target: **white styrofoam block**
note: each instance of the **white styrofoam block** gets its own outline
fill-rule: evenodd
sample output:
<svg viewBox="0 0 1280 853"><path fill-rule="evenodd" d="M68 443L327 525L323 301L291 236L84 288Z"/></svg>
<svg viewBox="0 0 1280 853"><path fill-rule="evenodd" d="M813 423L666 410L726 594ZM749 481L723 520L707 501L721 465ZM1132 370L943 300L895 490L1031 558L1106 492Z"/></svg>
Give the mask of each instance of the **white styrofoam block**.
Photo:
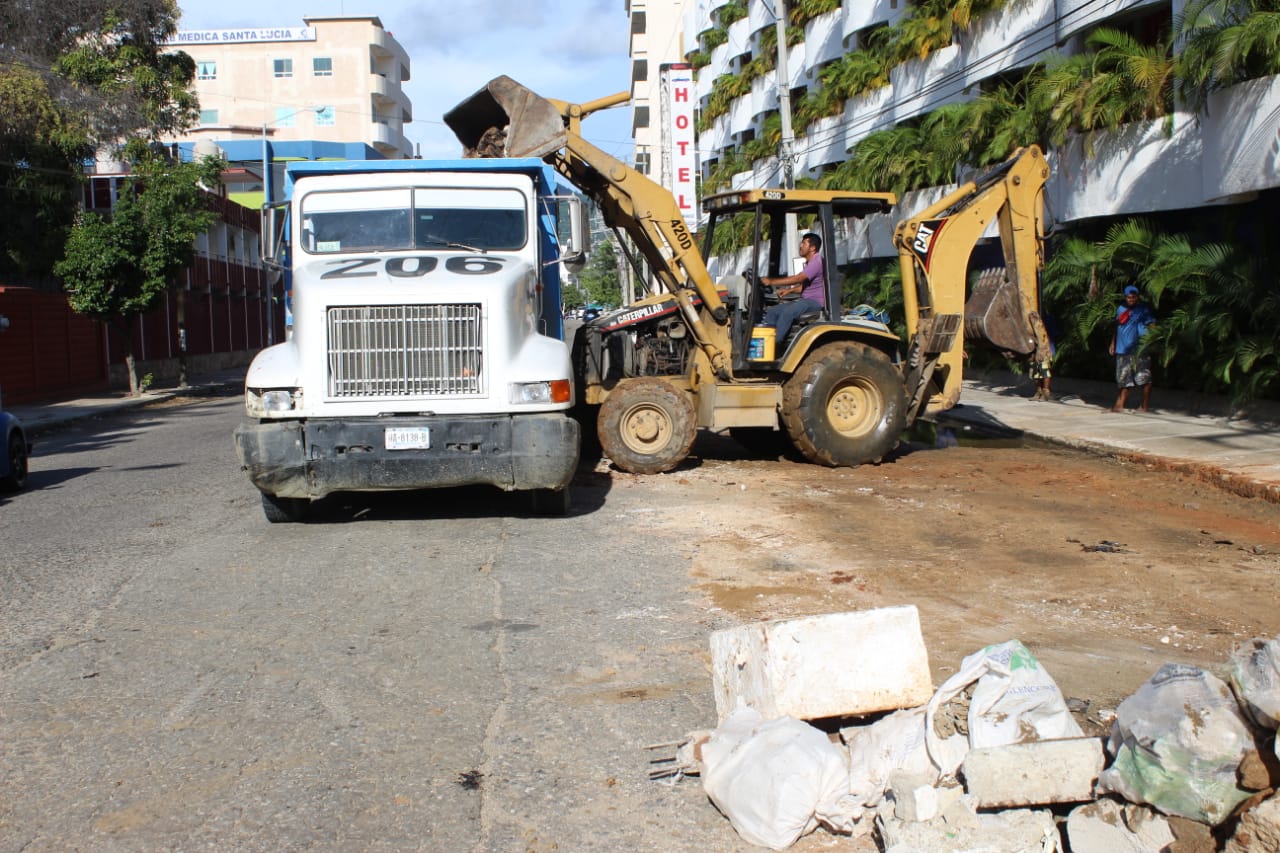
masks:
<svg viewBox="0 0 1280 853"><path fill-rule="evenodd" d="M837 613L755 623L715 632L711 635L713 687L720 722L740 704L756 709L766 719L788 716L808 720L914 707L927 703L934 691L916 606L906 605L863 611Z"/></svg>

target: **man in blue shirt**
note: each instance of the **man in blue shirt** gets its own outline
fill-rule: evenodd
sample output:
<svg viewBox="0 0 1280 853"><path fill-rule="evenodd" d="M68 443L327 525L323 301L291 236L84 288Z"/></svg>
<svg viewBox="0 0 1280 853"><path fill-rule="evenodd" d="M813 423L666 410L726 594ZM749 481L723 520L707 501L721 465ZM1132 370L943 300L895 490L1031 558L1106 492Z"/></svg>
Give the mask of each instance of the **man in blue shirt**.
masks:
<svg viewBox="0 0 1280 853"><path fill-rule="evenodd" d="M775 327L776 342L780 348L796 318L806 313L823 309L826 305L826 287L823 262L819 253L822 240L816 233L806 233L799 243L799 255L806 261L803 270L795 275L763 278L761 282L775 287L779 296L785 298L798 293L799 298L783 302L766 310L761 326Z"/></svg>
<svg viewBox="0 0 1280 853"><path fill-rule="evenodd" d="M1140 299L1138 287L1130 285L1124 289L1124 301L1116 310L1116 327L1108 350L1116 359L1116 380L1118 387L1118 396L1110 411L1117 412L1124 410L1129 388L1142 388L1142 398L1139 411L1148 412L1152 385L1150 355L1139 351L1141 339L1155 323L1155 316L1151 307Z"/></svg>

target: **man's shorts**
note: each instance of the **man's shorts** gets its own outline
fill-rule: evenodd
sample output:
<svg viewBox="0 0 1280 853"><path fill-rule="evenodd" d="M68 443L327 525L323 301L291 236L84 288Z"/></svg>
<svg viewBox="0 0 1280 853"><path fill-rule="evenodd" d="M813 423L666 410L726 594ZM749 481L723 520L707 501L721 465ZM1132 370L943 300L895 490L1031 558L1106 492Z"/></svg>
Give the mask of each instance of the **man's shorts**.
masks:
<svg viewBox="0 0 1280 853"><path fill-rule="evenodd" d="M1146 354L1131 353L1116 356L1116 382L1118 387L1123 388L1139 387L1151 384L1151 367L1150 356Z"/></svg>

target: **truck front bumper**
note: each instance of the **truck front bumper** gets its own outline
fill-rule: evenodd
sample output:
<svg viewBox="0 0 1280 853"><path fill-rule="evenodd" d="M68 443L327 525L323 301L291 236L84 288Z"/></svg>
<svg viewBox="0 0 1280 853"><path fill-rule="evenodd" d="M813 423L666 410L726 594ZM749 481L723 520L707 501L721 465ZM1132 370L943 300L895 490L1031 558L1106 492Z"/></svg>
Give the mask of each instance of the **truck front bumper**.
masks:
<svg viewBox="0 0 1280 853"><path fill-rule="evenodd" d="M560 489L568 485L576 469L579 453L579 424L561 412L512 416L438 416L426 418L332 419L244 423L235 430L235 445L243 468L260 491L284 498L318 498L337 491L383 491L488 484L507 490ZM385 436L389 428L425 428L430 430L430 448L388 451Z"/></svg>

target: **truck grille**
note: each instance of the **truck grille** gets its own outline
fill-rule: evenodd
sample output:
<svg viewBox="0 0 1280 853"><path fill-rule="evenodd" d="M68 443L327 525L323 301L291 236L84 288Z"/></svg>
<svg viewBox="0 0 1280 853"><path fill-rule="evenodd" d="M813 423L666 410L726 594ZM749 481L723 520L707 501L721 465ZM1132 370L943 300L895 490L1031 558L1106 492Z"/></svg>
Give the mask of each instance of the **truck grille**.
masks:
<svg viewBox="0 0 1280 853"><path fill-rule="evenodd" d="M328 313L329 396L338 398L367 397L460 396L484 394L485 388L482 359L483 341L480 304L458 304L454 305L406 305L330 307Z"/></svg>

